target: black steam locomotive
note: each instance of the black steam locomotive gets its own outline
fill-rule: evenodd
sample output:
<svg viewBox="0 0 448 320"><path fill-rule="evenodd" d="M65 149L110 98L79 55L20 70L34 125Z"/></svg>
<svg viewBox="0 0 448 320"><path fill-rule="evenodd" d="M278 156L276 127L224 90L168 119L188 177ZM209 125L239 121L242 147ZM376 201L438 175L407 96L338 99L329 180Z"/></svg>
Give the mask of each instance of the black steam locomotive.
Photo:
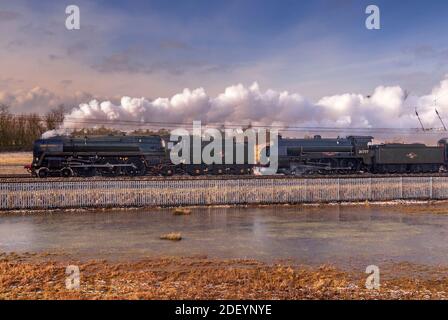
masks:
<svg viewBox="0 0 448 320"><path fill-rule="evenodd" d="M59 136L48 139L35 140L33 154L33 162L28 168L33 175L38 177L57 176L111 176L172 175L181 174L198 175L253 174L255 168L262 167L249 160L249 144L244 143L245 156L243 164L175 164L171 162L166 137L156 135L152 136L120 136L74 137ZM378 173L422 173L445 172L448 164L447 140L443 139L438 142L438 146L427 146L423 144L372 144L373 136L349 136L345 138L323 138L319 135L309 139L291 139L278 136L278 173L290 175L317 174ZM271 146L266 146L268 155ZM208 143L202 143L202 149Z"/></svg>
<svg viewBox="0 0 448 320"><path fill-rule="evenodd" d="M157 175L170 176L176 174L200 175L207 174L219 175L224 174L252 174L254 166L249 159L248 142L242 142L244 152L243 163L239 164L235 161L228 165L224 161L220 164L193 163L189 164L181 163L176 165L171 162L168 147L168 138L157 135L151 136L124 136L71 137L63 136L58 136L47 139L39 139L35 141L33 149L33 161L31 165L26 167L34 176L43 178L49 176L61 176L65 177L78 176L88 177L93 176L130 176ZM234 141L234 161L239 142ZM193 159L193 148L191 144L189 159ZM201 142L201 152L208 143ZM219 155L224 158L226 154Z"/></svg>
<svg viewBox="0 0 448 320"><path fill-rule="evenodd" d="M52 138L35 140L33 150L33 161L30 167L32 174L39 177L46 177L50 175L58 175L66 177L75 176L91 176L100 175L109 176L124 175L133 176L146 174L149 168L163 170L165 164L166 152L160 136L109 136L74 138L62 136L57 136Z"/></svg>
<svg viewBox="0 0 448 320"><path fill-rule="evenodd" d="M447 142L444 138L438 142L438 146L428 146L416 143L410 144L386 144L372 145L373 136L349 136L345 138L323 138L318 135L311 139L279 139L278 146L279 171L287 174L322 173L320 174L365 172L374 173L432 173L446 170L447 160Z"/></svg>

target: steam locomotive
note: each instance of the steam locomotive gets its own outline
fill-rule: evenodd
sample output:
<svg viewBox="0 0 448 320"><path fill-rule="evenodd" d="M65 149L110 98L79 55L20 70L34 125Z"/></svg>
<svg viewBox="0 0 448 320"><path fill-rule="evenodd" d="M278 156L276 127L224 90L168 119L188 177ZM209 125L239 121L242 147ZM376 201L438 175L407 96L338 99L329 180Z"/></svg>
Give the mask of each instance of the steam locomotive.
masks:
<svg viewBox="0 0 448 320"><path fill-rule="evenodd" d="M58 136L47 139L39 139L34 142L32 164L26 167L33 176L44 178L48 176L61 176L65 177L78 176L88 177L93 176L131 176L154 175L170 176L176 174L202 175L207 174L219 175L224 174L252 174L254 166L249 159L249 145L246 141L241 143L244 151L244 158L241 164L222 164L207 165L203 163L184 164L186 163L173 164L170 159L170 151L167 147L168 143L168 137L154 136L110 136L76 137ZM193 150L191 146L189 159L193 159ZM235 151L239 144L235 140L233 147ZM202 142L201 151L206 147L207 143ZM232 152L235 161L236 152ZM224 152L221 157L225 156Z"/></svg>
<svg viewBox="0 0 448 320"><path fill-rule="evenodd" d="M373 173L431 173L445 171L448 163L447 148L447 139L440 139L437 146L429 146L417 143L407 144L392 143L372 145L373 136L349 136L345 138L324 138L317 135L310 139L279 139L278 147L279 157L279 171L288 174L303 174L310 173L335 174L364 172Z"/></svg>
<svg viewBox="0 0 448 320"><path fill-rule="evenodd" d="M236 175L251 174L262 167L249 159L251 145L244 141L244 163L240 164L201 163L195 164L173 164L170 159L170 151L167 146L167 137L154 136L113 136L75 137L57 136L52 138L35 140L33 151L33 163L26 167L32 175L43 178L49 176L126 176L159 175L167 176L184 174L195 175ZM354 136L331 138L324 138L317 135L312 138L304 139L297 139L278 137L277 143L278 151L278 169L276 173L290 175L368 173L433 173L446 171L448 164L447 139L440 139L437 146L429 146L422 144L372 144L373 136ZM265 146L267 155L273 146ZM255 152L257 156L261 149L257 147ZM207 143L202 143L201 148L205 147Z"/></svg>

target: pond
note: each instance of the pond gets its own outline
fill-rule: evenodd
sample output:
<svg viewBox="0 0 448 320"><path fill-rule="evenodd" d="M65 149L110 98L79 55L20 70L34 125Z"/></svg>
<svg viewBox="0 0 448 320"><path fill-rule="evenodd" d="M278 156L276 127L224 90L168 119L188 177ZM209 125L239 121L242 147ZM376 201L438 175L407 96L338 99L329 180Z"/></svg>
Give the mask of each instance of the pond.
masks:
<svg viewBox="0 0 448 320"><path fill-rule="evenodd" d="M313 264L331 263L342 266L356 264L377 264L387 261L420 263L429 265L448 264L448 204L437 205L417 204L413 206L361 205L287 206L214 208L193 208L190 215L173 215L172 209L146 209L102 211L58 212L35 214L4 214L0 216L0 252L63 252L80 259L113 259L124 260L166 256L206 256L214 258L252 258L269 262L288 258L298 263ZM183 240L175 242L158 239L161 235L170 232L180 232Z"/></svg>

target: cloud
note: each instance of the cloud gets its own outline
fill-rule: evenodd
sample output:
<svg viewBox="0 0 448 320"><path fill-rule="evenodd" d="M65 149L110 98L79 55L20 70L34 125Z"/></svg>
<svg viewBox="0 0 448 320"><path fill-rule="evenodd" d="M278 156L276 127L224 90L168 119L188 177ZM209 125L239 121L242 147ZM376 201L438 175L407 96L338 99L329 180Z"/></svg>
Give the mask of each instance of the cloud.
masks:
<svg viewBox="0 0 448 320"><path fill-rule="evenodd" d="M61 129L69 129L87 127L95 127L103 125L114 126L124 130L132 130L141 126L151 128L151 123L158 122L169 128L169 123L181 123L190 124L195 120L200 120L205 124L225 124L243 126L248 124L261 125L291 126L305 128L335 128L328 135L338 135L359 134L359 128L366 128L361 134L371 134L378 138L382 136L385 140L399 137L400 133L391 136L381 128L397 128L408 129L420 127L415 114L416 107L426 128L441 128L440 121L434 111L434 99L436 99L437 108L442 117L448 116L448 76L428 93L423 95L410 95L400 86L377 86L369 96L358 93L347 93L325 96L314 101L298 93L269 89L263 90L257 83L247 86L240 84L229 86L219 93L214 95L208 94L204 88L186 89L169 97L161 97L153 99L124 96L120 98L104 99L94 98L93 94L81 91L70 94L59 94L41 87L8 91L0 91L0 102L9 105L13 113L26 113L35 112L42 114L61 104L71 108ZM427 139L428 135L411 137L406 141L415 140L431 143L438 140L433 136ZM71 86L72 80L66 79L59 84L65 87ZM435 135L441 135L446 133L436 131ZM308 129L302 129L302 135Z"/></svg>
<svg viewBox="0 0 448 320"><path fill-rule="evenodd" d="M243 125L248 123L270 125L292 125L306 127L326 127L339 128L343 131L348 128L415 128L419 125L414 110L416 106L427 127L439 127L440 123L434 112L433 99L438 96L438 110L443 115L448 115L448 78L443 81L428 94L421 96L409 96L400 86L378 86L370 96L354 93L347 93L323 97L315 103L298 93L290 93L286 91L264 90L256 83L248 87L239 84L227 87L223 92L215 96L209 96L203 88L185 89L169 98L159 98L152 100L141 98L122 97L119 105L108 101L92 100L73 109L67 116L63 128L69 128L98 125L115 121L123 127L127 123L131 130L134 124L150 122L190 123L194 120L217 124L226 123Z"/></svg>
<svg viewBox="0 0 448 320"><path fill-rule="evenodd" d="M38 86L28 90L23 89L12 91L0 91L0 103L10 106L10 111L14 113L29 113L33 112L40 113L44 113L51 109L61 104L68 106L74 106L79 105L80 102L94 98L91 94L79 91L67 96L61 96L47 89Z"/></svg>

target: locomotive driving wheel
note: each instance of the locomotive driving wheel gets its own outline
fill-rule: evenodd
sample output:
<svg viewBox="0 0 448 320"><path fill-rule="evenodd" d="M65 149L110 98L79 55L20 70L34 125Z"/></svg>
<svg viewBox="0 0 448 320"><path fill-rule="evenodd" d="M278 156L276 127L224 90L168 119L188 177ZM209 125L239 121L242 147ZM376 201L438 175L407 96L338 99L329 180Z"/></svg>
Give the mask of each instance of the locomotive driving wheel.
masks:
<svg viewBox="0 0 448 320"><path fill-rule="evenodd" d="M103 161L110 166L107 167L102 170L102 175L105 176L112 177L121 175L122 173L121 167L115 165L122 164L122 163L120 160L113 158Z"/></svg>
<svg viewBox="0 0 448 320"><path fill-rule="evenodd" d="M335 161L331 159L322 159L318 161L318 164L320 168L321 169L317 170L317 173L322 174L326 174L333 170L336 165Z"/></svg>
<svg viewBox="0 0 448 320"><path fill-rule="evenodd" d="M69 167L64 167L61 171L61 176L64 177L68 178L69 177L73 176L74 174L73 170Z"/></svg>
<svg viewBox="0 0 448 320"><path fill-rule="evenodd" d="M360 163L355 159L343 159L341 162L341 167L345 169L342 169L342 170L348 173L357 172L359 171Z"/></svg>
<svg viewBox="0 0 448 320"><path fill-rule="evenodd" d="M127 159L126 164L129 164L130 166L125 167L125 171L127 175L133 176L137 176L144 175L146 172L146 167L144 163L140 158L136 157L132 157Z"/></svg>
<svg viewBox="0 0 448 320"><path fill-rule="evenodd" d="M223 175L225 171L225 169L221 166L214 166L212 170L211 171L213 175Z"/></svg>
<svg viewBox="0 0 448 320"><path fill-rule="evenodd" d="M49 174L49 169L45 167L43 167L37 170L37 176L40 178L46 178Z"/></svg>
<svg viewBox="0 0 448 320"><path fill-rule="evenodd" d="M174 168L170 166L165 166L161 168L161 172L162 176L172 176L175 172L175 168Z"/></svg>
<svg viewBox="0 0 448 320"><path fill-rule="evenodd" d="M203 171L201 167L202 166L190 166L187 170L188 174L192 176L197 176L201 175L202 171Z"/></svg>

